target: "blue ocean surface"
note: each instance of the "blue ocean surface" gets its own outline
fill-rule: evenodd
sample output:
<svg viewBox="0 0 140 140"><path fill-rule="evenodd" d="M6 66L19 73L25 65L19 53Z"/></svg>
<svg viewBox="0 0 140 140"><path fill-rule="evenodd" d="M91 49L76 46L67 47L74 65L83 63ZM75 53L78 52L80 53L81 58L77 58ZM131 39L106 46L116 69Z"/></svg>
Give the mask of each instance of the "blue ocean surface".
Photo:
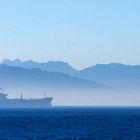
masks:
<svg viewBox="0 0 140 140"><path fill-rule="evenodd" d="M71 107L56 107L48 109L0 109L0 140L140 140L140 108L119 108L103 107L105 108L99 107L81 107L77 108Z"/></svg>

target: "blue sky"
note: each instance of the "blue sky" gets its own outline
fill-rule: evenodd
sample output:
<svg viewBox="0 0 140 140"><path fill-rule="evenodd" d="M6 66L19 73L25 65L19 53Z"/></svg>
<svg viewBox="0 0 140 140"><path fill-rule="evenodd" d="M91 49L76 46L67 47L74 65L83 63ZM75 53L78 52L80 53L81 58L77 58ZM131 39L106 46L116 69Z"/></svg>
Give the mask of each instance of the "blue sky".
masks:
<svg viewBox="0 0 140 140"><path fill-rule="evenodd" d="M122 62L128 64L140 64L140 54L139 56L140 48L140 1L138 0L11 0L1 0L0 3L0 60L7 58L13 59L18 58L23 60L32 59L39 61L57 60L66 61L68 62L77 68L80 68L98 63Z"/></svg>

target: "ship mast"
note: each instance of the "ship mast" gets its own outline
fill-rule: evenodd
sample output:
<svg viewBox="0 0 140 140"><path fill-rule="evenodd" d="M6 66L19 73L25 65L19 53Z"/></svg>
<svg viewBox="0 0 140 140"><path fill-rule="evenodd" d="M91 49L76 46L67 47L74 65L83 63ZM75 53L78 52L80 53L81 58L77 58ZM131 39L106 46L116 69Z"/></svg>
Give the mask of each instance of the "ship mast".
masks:
<svg viewBox="0 0 140 140"><path fill-rule="evenodd" d="M47 98L46 92L46 88L44 91L44 97Z"/></svg>
<svg viewBox="0 0 140 140"><path fill-rule="evenodd" d="M23 94L21 94L21 100L23 100Z"/></svg>

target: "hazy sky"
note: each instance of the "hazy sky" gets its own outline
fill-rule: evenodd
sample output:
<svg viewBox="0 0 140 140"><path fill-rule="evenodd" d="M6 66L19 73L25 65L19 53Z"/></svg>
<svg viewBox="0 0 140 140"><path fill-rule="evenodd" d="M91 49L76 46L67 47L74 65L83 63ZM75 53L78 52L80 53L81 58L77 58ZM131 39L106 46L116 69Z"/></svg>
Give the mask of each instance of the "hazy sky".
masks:
<svg viewBox="0 0 140 140"><path fill-rule="evenodd" d="M78 68L91 65L97 63L101 63L120 62L130 64L140 64L140 0L0 0L0 60L7 58L16 59L14 58L19 58L23 60L32 59L40 61L57 60L67 61L74 66Z"/></svg>

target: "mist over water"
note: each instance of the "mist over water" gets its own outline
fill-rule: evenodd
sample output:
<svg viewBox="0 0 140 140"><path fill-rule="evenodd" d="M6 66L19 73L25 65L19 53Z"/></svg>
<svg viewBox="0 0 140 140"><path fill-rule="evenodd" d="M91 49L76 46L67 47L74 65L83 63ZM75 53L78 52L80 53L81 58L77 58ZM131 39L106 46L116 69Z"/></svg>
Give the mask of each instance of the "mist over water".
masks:
<svg viewBox="0 0 140 140"><path fill-rule="evenodd" d="M139 106L140 101L139 94L137 93L126 91L116 91L94 90L71 90L73 89L65 90L53 90L47 89L46 95L49 97L53 97L53 100L52 105L55 106ZM43 98L45 97L44 92L44 88L24 88L26 89L21 88L15 89L7 88L6 93L8 94L8 98L21 98L21 94L22 94L25 96L22 98L26 99Z"/></svg>

